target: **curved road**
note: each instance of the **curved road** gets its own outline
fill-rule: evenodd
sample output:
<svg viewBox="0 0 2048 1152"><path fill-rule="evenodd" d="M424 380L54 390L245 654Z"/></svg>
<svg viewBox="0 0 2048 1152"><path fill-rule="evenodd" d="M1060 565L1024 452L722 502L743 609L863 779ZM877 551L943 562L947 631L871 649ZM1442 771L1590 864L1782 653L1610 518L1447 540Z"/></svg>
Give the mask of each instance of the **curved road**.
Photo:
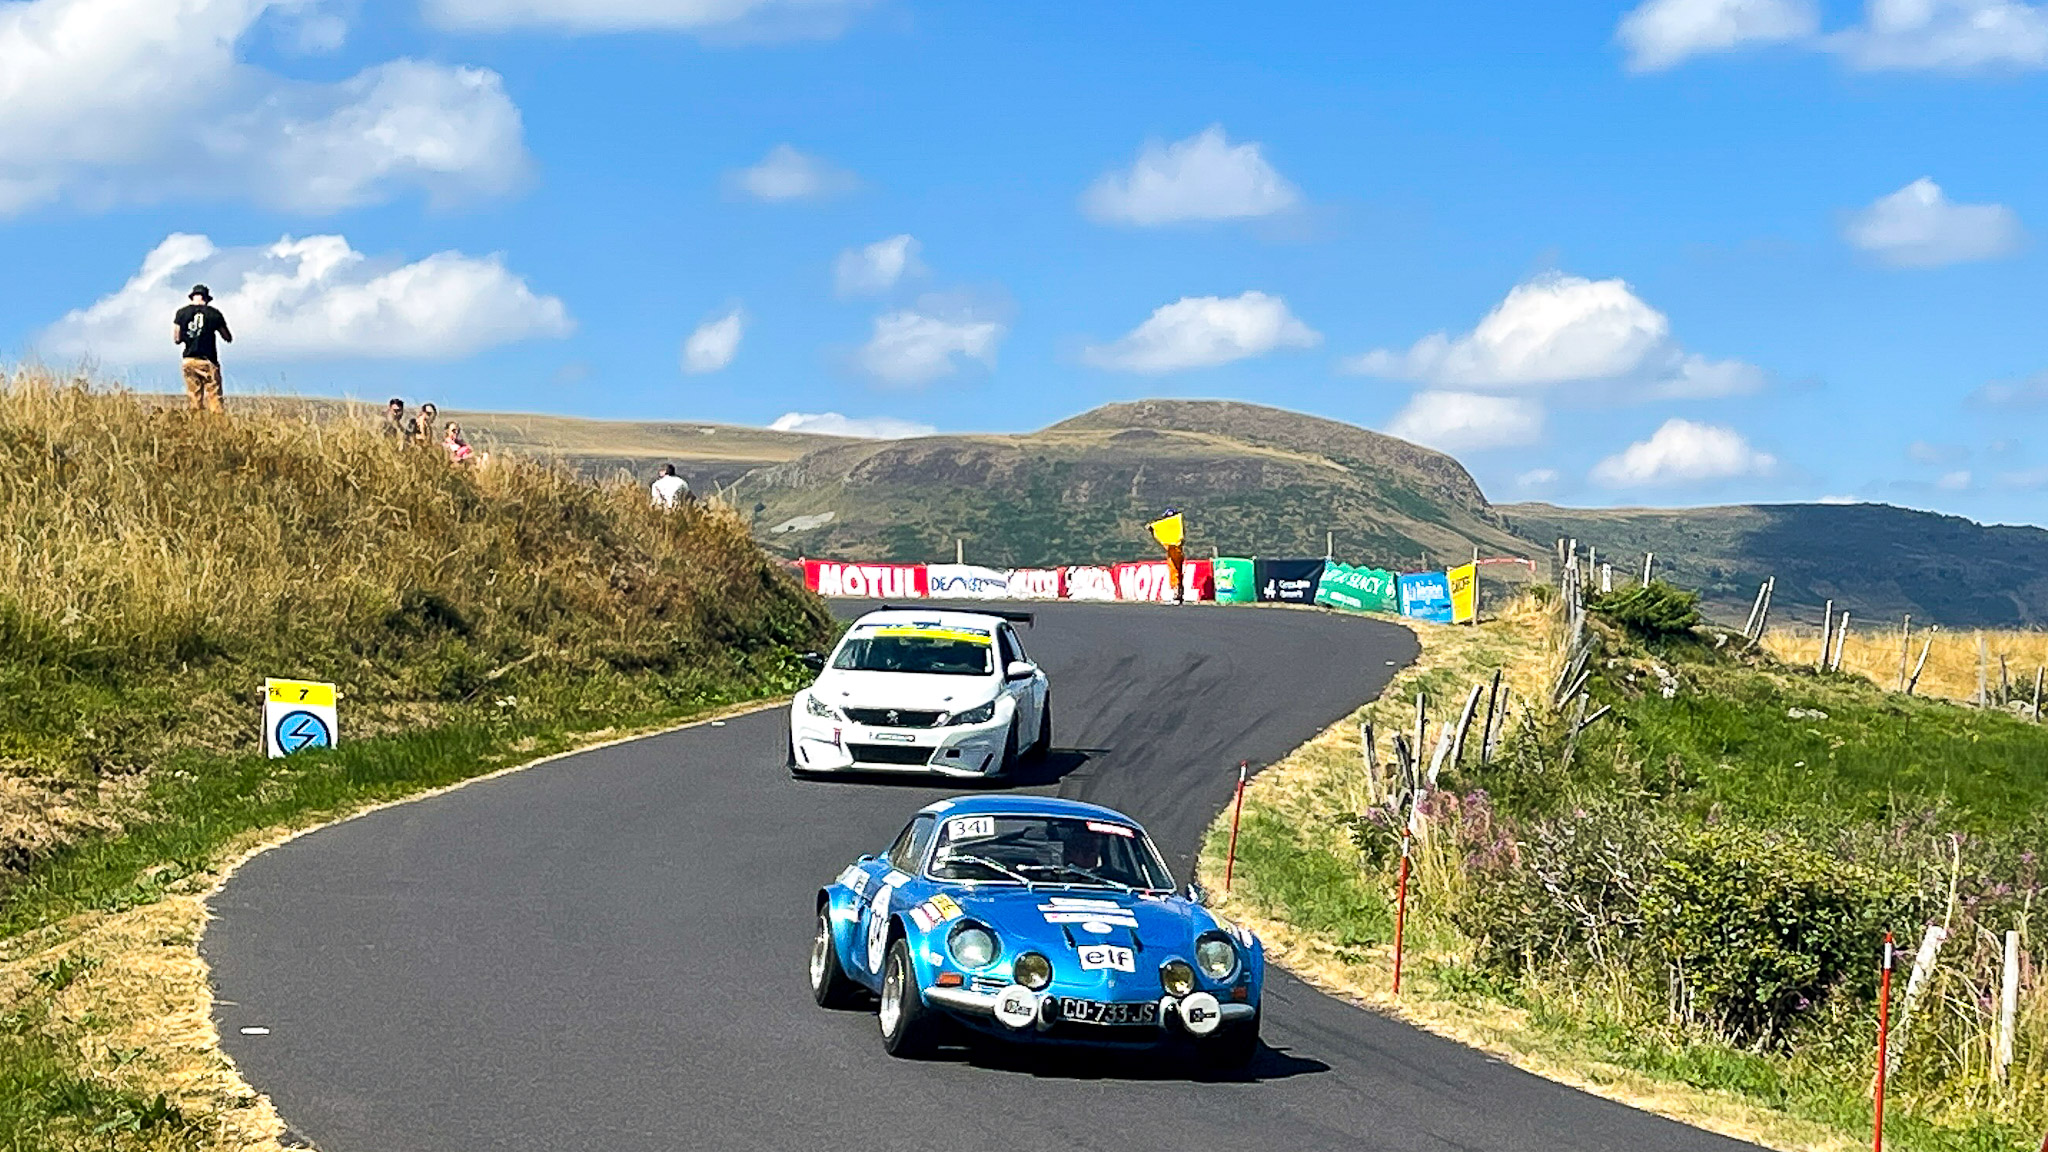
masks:
<svg viewBox="0 0 2048 1152"><path fill-rule="evenodd" d="M783 769L782 713L771 711L587 753L323 829L249 861L216 899L202 950L212 966L225 1045L253 1085L272 1097L296 1134L328 1152L425 1152L720 1149L1161 1149L1640 1150L1744 1147L1546 1082L1452 1043L1328 998L1277 972L1268 984L1267 1047L1246 1076L1208 1083L1137 1061L986 1053L934 1063L897 1062L882 1055L872 1015L815 1009L803 978L814 889L859 853L882 850L913 809L949 790L924 784L794 782ZM1124 808L1146 823L1182 878L1206 823L1227 802L1237 761L1270 762L1376 693L1416 649L1409 632L1383 623L1316 613L1062 604L1043 607L1025 641L1053 678L1058 750L1035 788Z"/></svg>

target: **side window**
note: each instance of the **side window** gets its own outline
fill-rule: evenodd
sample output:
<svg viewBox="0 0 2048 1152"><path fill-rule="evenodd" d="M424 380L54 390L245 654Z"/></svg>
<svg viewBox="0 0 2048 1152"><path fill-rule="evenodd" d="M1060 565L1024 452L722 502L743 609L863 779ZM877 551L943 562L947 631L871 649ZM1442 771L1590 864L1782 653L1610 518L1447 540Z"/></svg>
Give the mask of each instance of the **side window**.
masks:
<svg viewBox="0 0 2048 1152"><path fill-rule="evenodd" d="M1009 664L1026 658L1011 628L1005 624L999 629L998 636L1000 642L1001 660L1001 669L1006 675Z"/></svg>
<svg viewBox="0 0 2048 1152"><path fill-rule="evenodd" d="M899 836L887 855L888 863L898 870L914 874L931 841L936 824L935 817L922 815L912 821Z"/></svg>

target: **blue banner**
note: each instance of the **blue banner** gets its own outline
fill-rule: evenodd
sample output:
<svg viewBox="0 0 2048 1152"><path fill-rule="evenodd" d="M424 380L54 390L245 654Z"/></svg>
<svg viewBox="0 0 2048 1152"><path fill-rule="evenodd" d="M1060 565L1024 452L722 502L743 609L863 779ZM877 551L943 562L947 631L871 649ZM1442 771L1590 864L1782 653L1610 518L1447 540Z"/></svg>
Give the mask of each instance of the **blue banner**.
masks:
<svg viewBox="0 0 2048 1152"><path fill-rule="evenodd" d="M1445 572L1428 572L1399 576L1401 614L1408 617L1439 623L1452 623L1453 617L1450 585Z"/></svg>

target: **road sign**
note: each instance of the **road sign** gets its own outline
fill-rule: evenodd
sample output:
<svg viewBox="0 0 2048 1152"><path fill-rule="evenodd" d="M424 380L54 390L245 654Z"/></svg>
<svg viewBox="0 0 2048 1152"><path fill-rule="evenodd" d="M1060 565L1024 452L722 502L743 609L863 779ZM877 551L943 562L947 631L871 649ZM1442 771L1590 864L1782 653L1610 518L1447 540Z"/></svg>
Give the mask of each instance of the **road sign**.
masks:
<svg viewBox="0 0 2048 1152"><path fill-rule="evenodd" d="M265 681L263 717L265 747L268 757L276 758L311 749L335 747L339 734L335 686L327 683L295 680L269 679Z"/></svg>

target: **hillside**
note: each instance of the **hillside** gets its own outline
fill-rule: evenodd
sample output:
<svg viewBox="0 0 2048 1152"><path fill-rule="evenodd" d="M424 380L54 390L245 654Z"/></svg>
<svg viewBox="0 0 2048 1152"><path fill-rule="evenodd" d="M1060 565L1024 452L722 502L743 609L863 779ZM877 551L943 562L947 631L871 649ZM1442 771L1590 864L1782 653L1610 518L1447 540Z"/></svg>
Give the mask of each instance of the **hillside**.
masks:
<svg viewBox="0 0 2048 1152"><path fill-rule="evenodd" d="M1729 506L1676 510L1634 509L1568 509L1534 503L1497 506L1513 531L1531 541L1551 542L1562 535L1590 543L1618 561L1639 564L1645 550L1657 553L1659 567L1680 584L1701 590L1711 615L1741 623L1763 578L1776 575L1774 619L1816 622L1828 598L1866 623L1895 623L1903 614L1952 627L2003 627L2048 625L2048 531L2034 527L1986 526L1961 518L1879 504L1832 505L1814 504Z"/></svg>
<svg viewBox="0 0 2048 1152"><path fill-rule="evenodd" d="M756 472L739 483L734 496L774 548L787 554L831 555L853 559L928 560L952 555L957 538L972 561L1004 565L1087 562L1143 555L1153 548L1142 526L1171 505L1189 512L1190 554L1322 555L1331 533L1338 553L1349 558L1410 566L1468 556L1475 545L1489 554L1525 554L1530 548L1507 533L1470 476L1450 457L1342 423L1247 404L1209 401L1151 401L1107 406L1030 434L953 436L835 445Z"/></svg>

